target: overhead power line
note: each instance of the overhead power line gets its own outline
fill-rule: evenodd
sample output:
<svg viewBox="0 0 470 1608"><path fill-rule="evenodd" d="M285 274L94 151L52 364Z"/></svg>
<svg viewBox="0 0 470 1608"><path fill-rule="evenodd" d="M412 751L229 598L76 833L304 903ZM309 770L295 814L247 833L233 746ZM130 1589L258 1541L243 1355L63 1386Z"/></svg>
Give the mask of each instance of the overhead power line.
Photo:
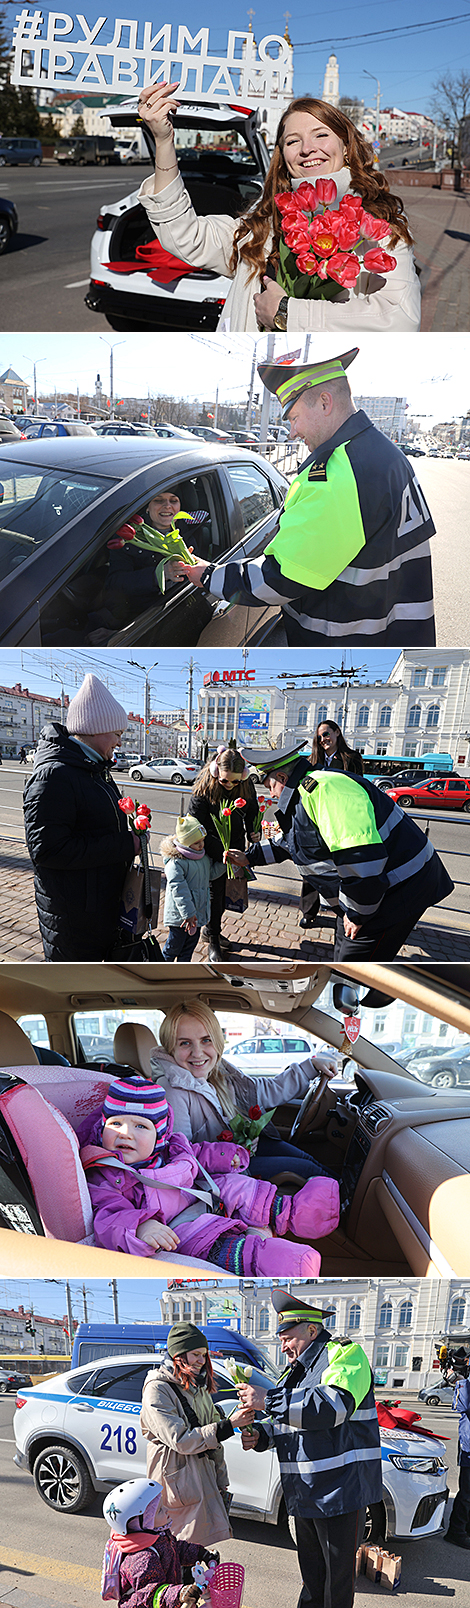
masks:
<svg viewBox="0 0 470 1608"><path fill-rule="evenodd" d="M371 30L365 33L336 38L335 42L336 46L352 43L374 42L383 38L392 39L434 31L439 28L456 25L461 22L470 20L470 13L463 13L422 23L418 23L379 30ZM331 43L331 35L324 38L301 42L293 41L294 50L319 48Z"/></svg>

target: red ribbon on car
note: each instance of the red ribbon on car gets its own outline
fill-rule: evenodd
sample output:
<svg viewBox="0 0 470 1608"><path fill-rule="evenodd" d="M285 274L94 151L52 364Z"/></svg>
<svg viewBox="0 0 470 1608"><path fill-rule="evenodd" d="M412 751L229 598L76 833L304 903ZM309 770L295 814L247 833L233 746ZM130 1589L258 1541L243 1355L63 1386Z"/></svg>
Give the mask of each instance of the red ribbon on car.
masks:
<svg viewBox="0 0 470 1608"><path fill-rule="evenodd" d="M391 1406L381 1402L376 1402L378 1420L380 1428L401 1429L411 1433L416 1433L426 1437L436 1439L436 1432L422 1426L420 1415L410 1410L402 1409L399 1402ZM438 1438L444 1441L450 1438L442 1435L439 1430Z"/></svg>
<svg viewBox="0 0 470 1608"><path fill-rule="evenodd" d="M198 269L185 262L164 249L158 240L154 240L136 247L135 260L127 262L109 262L102 265L114 273L122 273L129 274L133 272L143 271L155 282L164 285L176 280L187 274L198 272Z"/></svg>

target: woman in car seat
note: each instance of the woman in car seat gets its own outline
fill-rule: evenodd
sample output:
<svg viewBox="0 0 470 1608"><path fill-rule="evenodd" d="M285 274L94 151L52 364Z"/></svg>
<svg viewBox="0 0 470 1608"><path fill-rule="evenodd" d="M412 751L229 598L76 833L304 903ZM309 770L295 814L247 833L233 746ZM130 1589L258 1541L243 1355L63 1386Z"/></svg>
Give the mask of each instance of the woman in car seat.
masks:
<svg viewBox="0 0 470 1608"><path fill-rule="evenodd" d="M414 264L411 237L401 199L390 192L386 177L375 167L373 151L351 121L340 110L310 96L293 100L279 121L274 152L261 199L236 221L229 215L197 216L178 170L171 116L178 108L177 83L148 86L139 93L139 114L152 132L156 144L155 175L143 182L138 195L162 247L196 269L208 268L233 280L218 326L238 330L338 331L366 329L372 331L414 331L420 328L420 287ZM301 232L286 242L291 250L292 278L283 274L280 253L282 227L289 235L287 201L307 181L308 189L301 194L305 210L290 220ZM327 295L335 284L334 299L310 299L305 296L305 277L321 268L319 284L328 276ZM360 272L351 250L359 237ZM318 245L319 256L307 256L312 241Z"/></svg>
<svg viewBox="0 0 470 1608"><path fill-rule="evenodd" d="M171 1529L180 1539L197 1541L204 1546L230 1538L228 1474L223 1451L223 1443L233 1435L235 1427L243 1428L243 1417L250 1409L238 1407L229 1420L221 1414L212 1399L216 1389L206 1335L189 1321L174 1323L167 1337L167 1354L161 1365L147 1373L142 1396L141 1427L147 1442L147 1475L162 1484L162 1502L167 1510Z"/></svg>
<svg viewBox="0 0 470 1608"><path fill-rule="evenodd" d="M175 1128L193 1143L219 1139L222 1131L228 1131L235 1116L241 1115L249 1120L250 1109L256 1108L260 1114L272 1110L277 1105L304 1096L316 1072L336 1070L335 1063L328 1058L308 1057L300 1063L294 1063L274 1076L245 1072L224 1056L224 1033L214 1012L203 1000L196 999L190 1006L182 1002L172 1006L161 1023L159 1033L161 1047L150 1053L151 1072L162 1086L173 1112ZM317 1175L332 1176L331 1169L322 1166L306 1153L280 1138L271 1120L260 1135L252 1153L248 1170L251 1176L268 1180L287 1170L306 1180Z"/></svg>
<svg viewBox="0 0 470 1608"><path fill-rule="evenodd" d="M203 767L194 785L190 803L190 813L204 826L206 853L212 862L222 863L224 856L223 844L214 823L221 810L240 797L244 802L244 808L234 808L231 815L231 842L241 850L249 840L252 844L258 840L258 834L253 831L258 810L257 795L242 754L233 745L221 743L215 757ZM221 935L221 923L228 893L226 873L211 882L210 922L202 931L209 942L209 960L221 963L224 953L232 947Z"/></svg>
<svg viewBox="0 0 470 1608"><path fill-rule="evenodd" d="M273 1185L245 1176L250 1154L243 1147L225 1142L191 1145L183 1134L173 1132L173 1115L163 1088L138 1076L119 1078L109 1086L102 1109L83 1122L79 1135L82 1163L89 1176L89 1187L94 1217L95 1242L99 1246L141 1256L153 1256L161 1249L201 1257L233 1274L316 1276L321 1264L320 1254L309 1243L299 1242L301 1236L322 1237L336 1228L339 1217L339 1189L336 1179L311 1177L294 1198L282 1195ZM296 1238L285 1241L287 1232Z"/></svg>
<svg viewBox="0 0 470 1608"><path fill-rule="evenodd" d="M118 534L107 543L110 553L108 574L105 586L103 605L98 612L89 614L88 623L91 628L108 625L112 628L128 623L136 615L143 613L163 590L160 568L159 555L137 545L133 539L130 525L122 528L127 530L127 536ZM173 529L175 518L181 511L180 497L174 489L154 494L145 510L146 520L153 530L165 536ZM167 560L164 567L164 583L173 584L186 578L177 558ZM191 514L191 523L202 523L207 517L205 511ZM185 535L186 521L181 531Z"/></svg>

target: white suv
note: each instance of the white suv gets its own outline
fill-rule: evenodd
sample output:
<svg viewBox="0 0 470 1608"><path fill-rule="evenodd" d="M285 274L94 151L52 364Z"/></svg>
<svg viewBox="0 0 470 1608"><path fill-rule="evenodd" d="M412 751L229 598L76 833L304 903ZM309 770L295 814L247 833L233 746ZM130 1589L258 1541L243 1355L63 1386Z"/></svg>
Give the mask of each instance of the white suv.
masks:
<svg viewBox="0 0 470 1608"><path fill-rule="evenodd" d="M91 246L91 281L85 304L93 311L104 312L112 328L192 331L215 330L228 292L230 280L207 268L194 271L165 286L154 282L145 271L115 273L111 264L136 261L136 248L156 238L136 191L102 207ZM259 111L215 101L197 105L182 100L174 120L176 149L180 171L198 215L229 214L235 219L261 197L270 155L259 131ZM107 111L112 125L135 128L137 123L137 99L133 99ZM141 129L148 146L149 156L154 161L154 142L147 128Z"/></svg>
<svg viewBox="0 0 470 1608"><path fill-rule="evenodd" d="M87 1507L96 1491L104 1492L127 1479L146 1475L146 1445L139 1426L143 1385L150 1367L158 1366L159 1359L136 1354L123 1357L112 1356L43 1380L38 1386L19 1391L13 1423L16 1445L15 1464L32 1474L40 1497L58 1511L78 1512ZM384 1534L394 1538L419 1539L441 1528L447 1501L445 1451L442 1441L396 1431L381 1430L383 1501L368 1512L365 1531L369 1539ZM275 1524L285 1516L278 1460L275 1451L244 1453L238 1432L223 1444L233 1496L232 1513L237 1516ZM229 1414L237 1401L227 1365L212 1357L217 1393L215 1398ZM251 1380L269 1388L273 1382L255 1368Z"/></svg>

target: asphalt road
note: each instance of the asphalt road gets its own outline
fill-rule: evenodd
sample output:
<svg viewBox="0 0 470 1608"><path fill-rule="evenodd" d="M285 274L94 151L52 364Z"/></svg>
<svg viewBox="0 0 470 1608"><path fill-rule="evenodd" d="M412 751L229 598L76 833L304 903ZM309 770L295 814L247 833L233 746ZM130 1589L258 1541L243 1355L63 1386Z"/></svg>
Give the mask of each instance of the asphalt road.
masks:
<svg viewBox="0 0 470 1608"><path fill-rule="evenodd" d="M436 531L431 543L436 607L437 643L443 646L465 646L468 642L468 598L470 594L470 564L468 559L470 531L470 462L426 457L410 461L430 507Z"/></svg>
<svg viewBox="0 0 470 1608"><path fill-rule="evenodd" d="M101 1512L102 1498L97 1497L90 1511L73 1516L61 1515L46 1507L37 1494L31 1477L13 1464L14 1444L12 1425L15 1403L14 1397L0 1398L0 1470L2 1514L2 1538L0 1544L0 1600L19 1608L99 1608L101 1560L108 1530ZM244 1608L295 1608L300 1583L295 1549L286 1526L277 1527L234 1520L234 1539L221 1545L221 1556L242 1562L246 1571ZM443 1543L442 1535L416 1541L399 1543L402 1560L401 1594L406 1593L407 1608L425 1608L439 1598L452 1598L454 1608L468 1608L468 1554ZM423 1424L448 1437L448 1486L453 1496L459 1483L456 1464L457 1423L449 1408L429 1409L408 1396L405 1403L421 1412ZM383 1592L362 1577L358 1583L357 1601L370 1594L383 1603Z"/></svg>
<svg viewBox="0 0 470 1608"><path fill-rule="evenodd" d="M429 811L409 811L425 831L429 820L431 840L442 858L455 885L448 899L428 913L426 919L433 924L444 925L448 931L470 932L470 817L460 812ZM123 793L129 792L152 809L151 846L157 856L161 838L174 829L177 816L188 810L191 788L167 787L150 782L132 783L126 772L114 771L115 780ZM22 806L22 794L26 775L31 774L31 766L19 766L16 762L6 760L0 770L0 817L5 851L7 843L24 842ZM300 874L289 860L264 873L256 868L257 888L275 894L277 888L284 893L299 894ZM273 819L273 812L268 810L266 820Z"/></svg>
<svg viewBox="0 0 470 1608"><path fill-rule="evenodd" d="M90 312L83 303L89 282L90 243L100 207L107 202L113 203L138 188L151 169L144 163L129 170L118 167L63 168L46 162L40 169L4 167L0 173L0 194L15 201L19 216L19 231L9 251L0 258L0 298L2 305L2 329L7 330L101 331L110 328L104 316Z"/></svg>

